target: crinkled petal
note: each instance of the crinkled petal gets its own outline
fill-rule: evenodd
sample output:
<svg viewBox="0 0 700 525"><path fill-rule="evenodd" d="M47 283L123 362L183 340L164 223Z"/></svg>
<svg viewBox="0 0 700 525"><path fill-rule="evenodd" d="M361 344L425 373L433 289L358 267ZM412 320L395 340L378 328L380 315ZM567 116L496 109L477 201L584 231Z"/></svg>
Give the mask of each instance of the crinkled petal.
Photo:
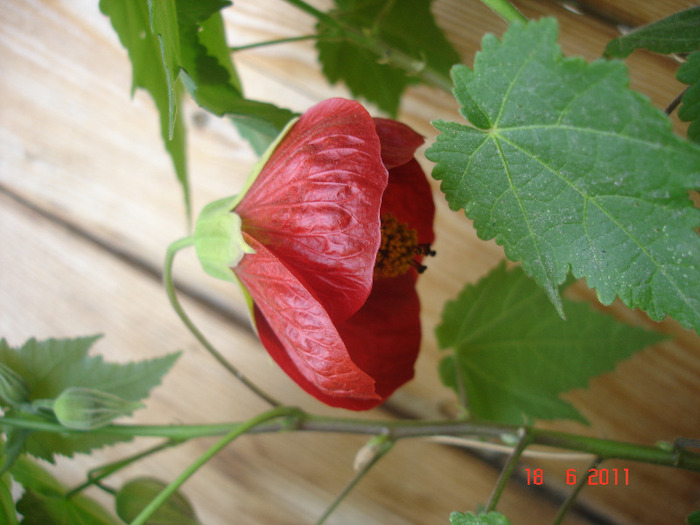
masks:
<svg viewBox="0 0 700 525"><path fill-rule="evenodd" d="M419 298L415 290L414 278L408 273L394 278L382 278L377 280L365 306L338 328L353 361L365 372L375 380L375 391L385 400L399 387L414 377L414 365L418 355L421 341L420 308Z"/></svg>
<svg viewBox="0 0 700 525"><path fill-rule="evenodd" d="M423 170L417 160L412 159L407 163L389 171L389 183L383 197L381 212L393 214L399 222L408 224L417 231L419 244L432 244L434 240L433 224L435 213L435 207L431 187Z"/></svg>
<svg viewBox="0 0 700 525"><path fill-rule="evenodd" d="M406 125L390 119L374 118L376 130L380 140L382 159L385 166L388 170L405 164L414 158L415 151L423 144L424 140L422 136Z"/></svg>
<svg viewBox="0 0 700 525"><path fill-rule="evenodd" d="M374 261L381 240L379 210L389 176L381 161L381 149L373 120L362 106L355 102L341 99L330 99L306 111L281 142L235 211L242 217L244 230L263 243L308 283L334 320L345 319L361 307L371 290Z"/></svg>
<svg viewBox="0 0 700 525"><path fill-rule="evenodd" d="M328 405L354 408L354 404L377 404L382 400L375 392L373 379L353 362L341 337L324 307L310 291L307 284L267 248L249 235L243 234L246 241L257 253L245 255L234 271L254 301L254 314L259 336L267 351L288 376L307 392Z"/></svg>

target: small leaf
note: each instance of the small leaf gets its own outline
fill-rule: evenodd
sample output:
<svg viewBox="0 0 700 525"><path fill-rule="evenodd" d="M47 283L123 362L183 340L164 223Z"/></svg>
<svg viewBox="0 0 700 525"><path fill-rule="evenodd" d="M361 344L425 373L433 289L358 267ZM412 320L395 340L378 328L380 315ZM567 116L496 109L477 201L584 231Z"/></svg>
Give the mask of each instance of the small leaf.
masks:
<svg viewBox="0 0 700 525"><path fill-rule="evenodd" d="M430 9L432 0L388 0L369 2L365 0L335 0L336 8L328 14L338 21L341 27L320 21L317 27L318 34L317 47L324 74L331 84L343 80L356 98L362 97L377 104L381 109L394 117L397 113L401 95L407 86L421 82L418 73L426 66L446 76L451 66L460 61L460 57L448 41L436 23ZM353 39L346 37L349 30L369 36L385 49L385 56L379 56ZM393 60L396 51L413 60L415 71L399 68Z"/></svg>
<svg viewBox="0 0 700 525"><path fill-rule="evenodd" d="M128 523L135 519L139 514L167 485L159 480L151 478L140 478L129 481L121 488L116 495L115 501L117 514L123 521ZM146 525L196 525L200 523L197 519L194 511L188 500L179 492L174 492L153 514L146 522Z"/></svg>
<svg viewBox="0 0 700 525"><path fill-rule="evenodd" d="M691 123L688 129L688 138L696 143L700 143L700 50L690 55L685 63L678 69L677 78L679 81L689 85L682 97L682 104L678 111L679 118L683 121Z"/></svg>
<svg viewBox="0 0 700 525"><path fill-rule="evenodd" d="M569 317L565 322L548 305L547 297L520 268L508 272L502 264L475 285L466 286L456 300L446 304L436 333L440 348L453 350L441 365L441 374L445 383L459 393L464 390L469 411L473 418L518 424L530 418L552 419L565 418L587 422L573 406L559 398L560 394L572 389L585 387L590 378L613 369L617 362L662 339L660 335L622 324L610 317L594 311L586 304L565 301Z"/></svg>
<svg viewBox="0 0 700 525"><path fill-rule="evenodd" d="M481 513L475 514L470 512L466 513L456 512L450 514L450 525L511 525L511 523L506 516L500 513L496 512Z"/></svg>
<svg viewBox="0 0 700 525"><path fill-rule="evenodd" d="M145 398L153 387L160 383L162 377L174 363L180 353L170 354L156 359L120 364L104 362L101 356L89 357L88 352L98 336L71 339L50 339L43 341L29 340L20 348L10 348L4 339L0 340L0 360L24 378L29 389L31 401L55 399L65 390L71 387L80 387L96 389L122 398L128 401L137 402ZM24 451L51 462L55 453L70 456L77 452L83 452L119 441L129 440L129 437L111 436L103 434L89 433L56 434L48 432L34 432L26 439Z"/></svg>
<svg viewBox="0 0 700 525"><path fill-rule="evenodd" d="M691 525L700 525L700 510L693 512L686 517L686 523L690 524Z"/></svg>
<svg viewBox="0 0 700 525"><path fill-rule="evenodd" d="M544 290L563 316L558 288L570 272L577 278L585 277L603 304L610 304L618 295L629 308L641 308L655 321L669 315L700 332L700 238L695 230L700 224L700 212L689 199L689 191L700 187L700 148L673 135L668 118L637 93L629 90L625 65L615 61L598 61L587 65L582 59L564 58L556 44L557 24L551 18L525 25L512 24L500 43L492 34L485 37L472 69L458 65L453 70L455 94L462 106L462 113L477 128L441 120L434 124L441 134L425 155L437 164L433 172L452 209L463 208L483 239L495 238L511 261L522 261L522 266Z"/></svg>
<svg viewBox="0 0 700 525"><path fill-rule="evenodd" d="M636 49L645 48L651 51L664 54L692 52L700 48L700 7L694 7L677 13L658 21L636 29L626 35L616 38L607 44L604 52L606 56L624 58Z"/></svg>
<svg viewBox="0 0 700 525"><path fill-rule="evenodd" d="M66 489L52 476L37 464L26 458L20 458L11 471L13 478L24 487L24 493L17 503L17 511L23 515L22 525L119 525L118 521L109 514L106 510L93 500L81 494L75 495L69 498L65 497Z"/></svg>

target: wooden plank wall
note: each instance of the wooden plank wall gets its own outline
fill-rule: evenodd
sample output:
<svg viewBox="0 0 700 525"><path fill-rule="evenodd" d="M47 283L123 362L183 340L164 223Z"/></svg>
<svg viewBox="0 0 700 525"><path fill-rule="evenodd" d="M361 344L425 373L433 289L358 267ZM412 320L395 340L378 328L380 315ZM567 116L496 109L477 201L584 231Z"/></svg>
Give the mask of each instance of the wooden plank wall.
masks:
<svg viewBox="0 0 700 525"><path fill-rule="evenodd" d="M156 115L149 97L139 92L130 100L131 66L107 19L100 14L95 0L4 0L0 14L0 186L0 334L17 346L30 337L61 337L105 333L96 350L110 360L144 359L182 348L184 355L136 420L144 422L212 422L245 420L265 407L212 361L175 318L159 282L166 245L187 233L181 194L160 140ZM336 435L283 435L243 438L216 458L184 486L204 524L312 524L352 476L352 459L365 438ZM659 327L676 338L655 346L620 364L615 372L592 380L590 388L566 395L593 422L591 426L546 423L549 427L645 444L699 434L700 339L670 320ZM499 471L472 454L424 441L402 442L357 488L328 523L339 524L443 524L451 510L470 510L486 502ZM504 258L500 246L479 240L462 213L450 212L434 184L438 204L436 257L420 284L426 337L415 380L370 417L390 417L397 413L431 417L448 415L454 397L440 385L435 370L439 357L433 332L443 304L467 282L475 282ZM277 397L319 413L332 412L304 395L272 364L249 328L238 290L204 276L192 254L187 252L176 263L177 281L184 288L185 305L201 328L243 371ZM565 524L643 524L682 523L688 512L700 508L700 477L670 469L617 462L608 466L630 469L630 486L587 487ZM329 87L319 73L313 44L307 42L241 52L235 57L247 94L301 111L326 97L348 95L342 86ZM516 3L529 18L553 14L559 19L563 51L592 60L599 57L607 41L618 34L617 23L634 27L697 3L683 0L632 1L588 0L580 4L583 15L549 1L521 0ZM212 200L236 193L256 158L226 121L206 116L190 103L185 111L191 129L189 151L195 212ZM232 46L310 33L314 21L280 0L239 0L225 13ZM563 490L565 469L586 467L586 461L533 462L545 470L545 488L511 483L499 507L518 525L548 523L553 517ZM485 30L501 35L506 24L475 0L435 0L433 12L469 65ZM639 51L628 60L632 86L646 94L659 107L665 107L683 88L674 78L677 62ZM432 141L436 135L429 123L434 118L460 119L452 96L426 87L412 88L402 105L400 117ZM153 458L116 476L114 482L143 473L170 480L211 443L202 439ZM107 449L93 456L59 461L54 471L68 484L79 483L86 469L152 443L148 440ZM650 324L643 316L612 306L610 312L633 323ZM579 296L592 301L592 294L579 288Z"/></svg>

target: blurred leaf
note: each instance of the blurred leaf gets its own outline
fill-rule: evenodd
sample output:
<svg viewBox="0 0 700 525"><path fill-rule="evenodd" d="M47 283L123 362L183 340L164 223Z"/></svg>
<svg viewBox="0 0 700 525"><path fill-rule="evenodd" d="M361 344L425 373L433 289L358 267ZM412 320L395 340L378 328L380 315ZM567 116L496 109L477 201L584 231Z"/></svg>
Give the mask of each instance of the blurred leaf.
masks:
<svg viewBox="0 0 700 525"><path fill-rule="evenodd" d="M691 54L683 65L678 69L677 78L679 81L689 85L682 97L682 104L678 111L678 115L681 120L691 123L688 129L688 138L700 144L700 50Z"/></svg>
<svg viewBox="0 0 700 525"><path fill-rule="evenodd" d="M693 7L648 25L638 28L623 36L616 38L607 44L604 52L606 56L624 58L636 49L645 48L651 51L664 54L691 52L700 49L700 7Z"/></svg>
<svg viewBox="0 0 700 525"><path fill-rule="evenodd" d="M23 516L22 525L119 525L120 522L110 515L106 510L93 500L81 494L74 495L69 498L65 497L66 490L55 478L33 461L23 457L18 460L11 472L14 479L23 486L25 491L17 505L17 509Z"/></svg>
<svg viewBox="0 0 700 525"><path fill-rule="evenodd" d="M496 512L481 513L475 514L470 512L466 513L454 512L450 516L450 525L511 525L511 523L506 516L500 513Z"/></svg>
<svg viewBox="0 0 700 525"><path fill-rule="evenodd" d="M70 387L92 388L118 396L129 401L140 401L146 397L151 389L160 383L162 377L172 366L180 354L176 353L149 360L122 364L104 362L101 356L91 357L87 355L90 348L99 336L71 339L49 339L44 341L28 340L21 348L10 348L4 339L0 340L0 361L24 378L28 386L31 401L57 398L63 391ZM129 437L103 435L96 433L75 433L57 434L49 432L32 432L25 441L24 452L53 462L54 453L70 456L77 452L83 452L119 441L128 441Z"/></svg>
<svg viewBox="0 0 700 525"><path fill-rule="evenodd" d="M11 490L11 478L9 473L0 476L0 523L7 525L17 525L18 523L17 516Z"/></svg>
<svg viewBox="0 0 700 525"><path fill-rule="evenodd" d="M425 68L429 68L443 75L447 76L452 65L460 62L460 57L435 22L431 9L431 0L335 0L336 8L328 14L340 24L333 25L320 21L317 26L318 38L317 47L324 74L331 84L342 80L356 98L362 97L376 104L384 111L393 116L397 114L401 95L407 86L421 81L419 73ZM384 56L377 56L375 52L353 39L347 37L348 31L367 36L376 41L385 51ZM413 62L414 72L398 66L396 56L399 52Z"/></svg>
<svg viewBox="0 0 700 525"><path fill-rule="evenodd" d="M161 491L166 488L167 484L157 479L151 478L137 478L126 483L117 493L115 502L118 516L126 522L132 522L139 514ZM200 523L197 519L194 511L188 500L179 492L174 492L153 514L147 521L145 525L196 525Z"/></svg>
<svg viewBox="0 0 700 525"><path fill-rule="evenodd" d="M440 348L452 350L451 355L443 360L440 369L443 382L461 395L463 391L470 414L477 419L518 424L531 418L551 419L566 418L586 423L585 418L569 403L560 399L558 395L572 389L586 387L590 378L613 369L617 362L662 339L660 335L620 323L611 317L595 311L588 305L565 300L569 318L565 322L555 313L543 291L518 268L508 272L503 263L475 285L467 285L456 300L446 304L436 333Z"/></svg>
<svg viewBox="0 0 700 525"><path fill-rule="evenodd" d="M458 65L453 70L456 96L462 106L461 112L474 127L452 122L434 122L441 134L425 155L437 164L433 171L452 210L463 208L483 240L495 238L511 261L522 261L523 269L541 285L562 316L563 310L558 288L570 272L577 278L585 278L603 304L609 304L618 296L629 308L641 308L655 321L669 315L700 332L700 239L695 229L700 225L700 212L689 199L689 191L700 187L700 148L672 134L669 118L638 94L628 89L627 69L620 61L599 61L589 64L579 58L564 58L556 43L557 26L553 18L527 24L512 24L500 42L492 34L485 37L472 69Z"/></svg>

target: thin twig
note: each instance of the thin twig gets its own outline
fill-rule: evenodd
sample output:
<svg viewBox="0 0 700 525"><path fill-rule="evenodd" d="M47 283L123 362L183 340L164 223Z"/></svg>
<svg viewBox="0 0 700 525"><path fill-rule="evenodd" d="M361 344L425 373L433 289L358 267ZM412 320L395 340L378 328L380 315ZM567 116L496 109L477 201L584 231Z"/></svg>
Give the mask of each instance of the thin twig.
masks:
<svg viewBox="0 0 700 525"><path fill-rule="evenodd" d="M685 88L679 95L674 98L674 99L667 107L664 111L666 115L670 115L679 105L681 102L683 96L689 88Z"/></svg>

